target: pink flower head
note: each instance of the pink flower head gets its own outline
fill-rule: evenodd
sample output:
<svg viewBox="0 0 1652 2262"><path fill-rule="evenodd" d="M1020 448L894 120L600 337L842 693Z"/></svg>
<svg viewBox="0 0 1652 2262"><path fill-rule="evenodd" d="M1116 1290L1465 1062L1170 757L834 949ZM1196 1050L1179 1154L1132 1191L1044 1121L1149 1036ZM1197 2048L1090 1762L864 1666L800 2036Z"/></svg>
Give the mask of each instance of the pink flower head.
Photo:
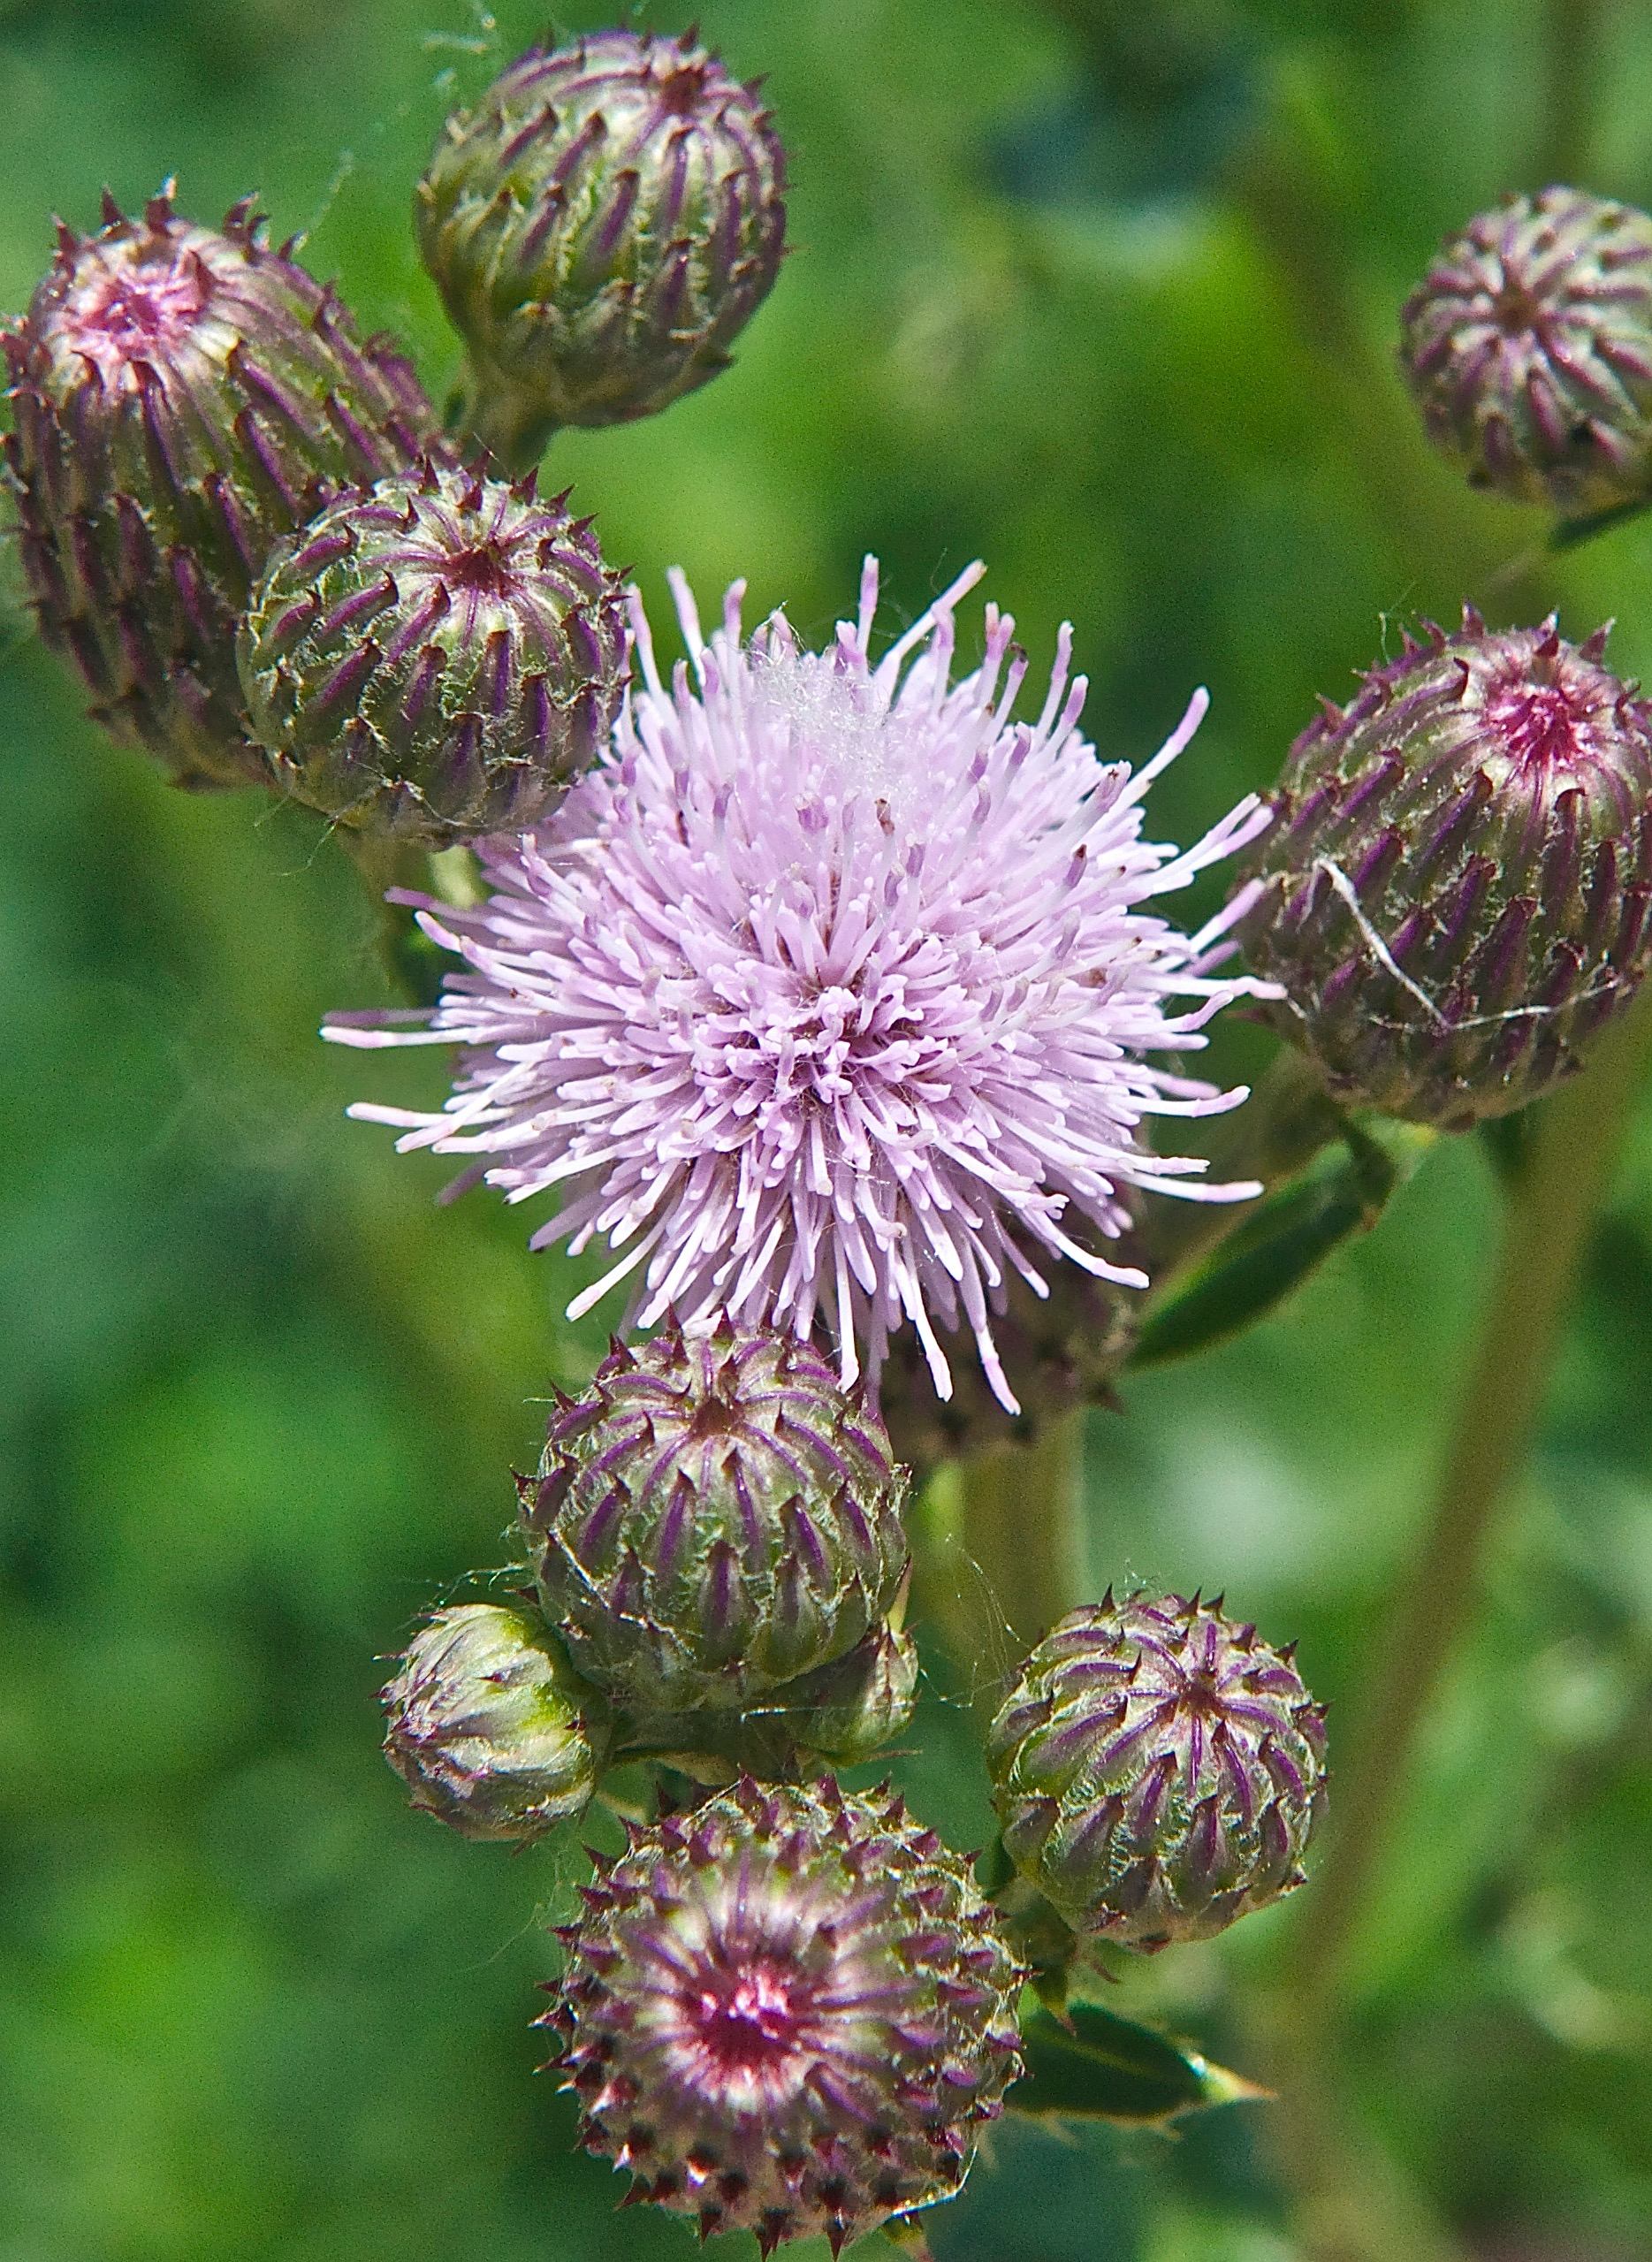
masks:
<svg viewBox="0 0 1652 2262"><path fill-rule="evenodd" d="M1270 819L1252 796L1186 853L1140 838L1146 787L1188 743L1208 702L1199 691L1171 740L1141 772L1101 762L1077 729L1087 684L1070 678L1069 628L1038 720L1011 720L1025 667L1009 617L988 606L982 665L951 684L955 605L984 569L971 566L876 664L868 651L879 582L868 560L857 616L821 655L803 651L778 613L742 644L738 583L708 644L681 575L672 583L690 663L663 682L639 598L630 607L640 676L604 765L575 788L547 830L480 844L490 897L468 910L418 899L426 932L466 960L424 1029L390 1029L384 1016L340 1017L326 1033L354 1046L455 1042L464 1049L454 1092L438 1114L358 1104L352 1114L400 1128L400 1146L486 1157L468 1171L521 1201L561 1187L564 1205L532 1244L607 1242L619 1261L567 1308L575 1318L632 1273L636 1323L710 1319L834 1335L843 1382L876 1377L892 1330L913 1323L942 1397L952 1382L937 1330L968 1323L997 1397L1015 1411L991 1325L1012 1270L1045 1295L1040 1264L1060 1259L1129 1287L1146 1278L1100 1253L1130 1224L1129 1188L1230 1200L1259 1189L1195 1183L1203 1161L1159 1157L1138 1139L1144 1116L1214 1114L1245 1099L1149 1064L1147 1055L1198 1049L1211 1016L1255 982L1212 975L1249 890L1190 939L1146 907L1256 836Z"/></svg>

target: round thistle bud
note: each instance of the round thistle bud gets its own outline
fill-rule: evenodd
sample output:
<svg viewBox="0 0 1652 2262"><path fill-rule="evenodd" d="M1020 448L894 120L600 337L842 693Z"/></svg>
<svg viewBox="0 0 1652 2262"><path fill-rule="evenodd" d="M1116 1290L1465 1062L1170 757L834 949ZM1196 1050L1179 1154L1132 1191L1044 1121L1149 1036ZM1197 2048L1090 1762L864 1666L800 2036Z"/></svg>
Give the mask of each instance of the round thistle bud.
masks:
<svg viewBox="0 0 1652 2262"><path fill-rule="evenodd" d="M818 1352L790 1336L733 1327L725 1318L711 1331L686 1335L673 1328L632 1352L617 1347L578 1401L560 1400L537 1480L521 1480L522 1519L542 1603L584 1673L628 1709L665 1712L705 1707L740 1709L853 1648L889 1611L907 1566L903 1479L878 1416L842 1389Z"/></svg>
<svg viewBox="0 0 1652 2262"><path fill-rule="evenodd" d="M1273 800L1277 819L1249 857L1263 890L1236 929L1254 970L1284 987L1268 1016L1317 1062L1336 1098L1451 1130L1526 1104L1574 1070L1592 1036L1634 993L1652 957L1652 708L1603 665L1604 629L1577 648L1561 640L1551 620L1542 628L1489 634L1472 611L1457 636L1435 629L1372 674L1345 713L1330 704L1294 744Z"/></svg>
<svg viewBox="0 0 1652 2262"><path fill-rule="evenodd" d="M562 498L540 502L529 482L513 487L456 468L430 463L339 499L275 554L254 594L240 642L240 664L252 727L284 791L349 826L435 844L530 827L544 819L605 745L624 690L624 614L618 579L605 567L589 520L570 521Z"/></svg>
<svg viewBox="0 0 1652 2262"><path fill-rule="evenodd" d="M654 413L729 366L729 347L773 284L782 254L784 155L754 88L741 87L691 35L679 41L613 29L521 57L501 74L474 110L450 118L415 200L415 222L423 256L469 351L472 427L509 468L527 468L560 425L604 425Z"/></svg>
<svg viewBox="0 0 1652 2262"><path fill-rule="evenodd" d="M218 232L175 217L168 191L131 220L106 198L104 227L87 240L61 226L57 257L23 317L3 333L15 428L4 441L4 460L20 525L22 559L43 638L77 665L93 693L92 714L120 741L147 748L186 786L270 781L263 752L247 742L234 662L235 626L270 551L342 487L370 481L412 461L436 422L409 365L382 339L357 345L346 310L286 256L266 248L249 202L233 207Z"/></svg>
<svg viewBox="0 0 1652 2262"><path fill-rule="evenodd" d="M765 2256L790 2238L825 2233L834 2251L895 2215L952 2197L965 2180L978 2125L994 2117L1020 2064L1015 2009L1021 1975L964 1863L906 1816L900 1801L845 1795L829 1777L810 1791L742 1785L689 1816L640 1833L586 1896L590 1914L561 1932L567 1964L545 2023L562 2045L556 2061L582 2106L582 2142L631 2172L635 2196L697 2218L701 2232L750 2228Z"/></svg>
<svg viewBox="0 0 1652 2262"><path fill-rule="evenodd" d="M382 1695L390 1717L384 1745L387 1758L410 1787L411 1803L474 1839L524 1840L583 1810L599 1778L608 1740L607 1709L574 1672L555 1637L519 1610L474 1603L438 1611L412 1643Z"/></svg>
<svg viewBox="0 0 1652 2262"><path fill-rule="evenodd" d="M778 1692L773 1702L796 1746L848 1767L874 1758L909 1726L915 1710L919 1668L918 1653L910 1635L885 1624L867 1636L843 1657Z"/></svg>
<svg viewBox="0 0 1652 2262"><path fill-rule="evenodd" d="M1116 1604L1110 1592L1101 1603L1069 1613L1032 1652L990 1731L987 1753L1007 1855L1074 1929L1146 1950L1211 1936L1303 1883L1301 1858L1321 1813L1324 1778L1324 1718L1293 1666L1291 1648L1278 1652L1221 1617L1219 1604L1135 1595Z"/></svg>
<svg viewBox="0 0 1652 2262"><path fill-rule="evenodd" d="M1645 499L1652 484L1652 219L1637 209L1562 187L1511 199L1452 237L1403 310L1400 364L1434 442L1465 469L1470 481L1521 499L1546 501L1565 515L1587 514Z"/></svg>

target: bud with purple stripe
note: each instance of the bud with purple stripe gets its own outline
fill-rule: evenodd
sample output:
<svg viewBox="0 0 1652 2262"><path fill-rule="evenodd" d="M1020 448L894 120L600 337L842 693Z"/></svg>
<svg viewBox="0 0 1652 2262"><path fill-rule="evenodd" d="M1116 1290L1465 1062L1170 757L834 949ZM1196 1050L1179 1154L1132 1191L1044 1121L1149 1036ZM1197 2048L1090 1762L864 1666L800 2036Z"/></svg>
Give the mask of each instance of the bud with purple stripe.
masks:
<svg viewBox="0 0 1652 2262"><path fill-rule="evenodd" d="M881 1422L809 1344L772 1330L739 1329L725 1319L692 1334L670 1328L633 1352L617 1346L579 1400L559 1399L537 1478L521 1480L522 1525L543 1607L582 1672L615 1703L638 1713L748 1708L853 1649L881 1626L895 1603L909 1560L902 1515L907 1488Z"/></svg>
<svg viewBox="0 0 1652 2262"><path fill-rule="evenodd" d="M605 567L589 520L571 521L564 497L541 501L529 482L514 486L429 461L423 468L339 499L276 555L255 592L240 641L241 674L253 725L283 790L350 827L438 846L490 833L525 830L544 819L605 747L624 688L624 616L618 581Z"/></svg>
<svg viewBox="0 0 1652 2262"><path fill-rule="evenodd" d="M527 468L558 427L606 424L655 413L729 366L729 347L775 281L785 242L784 155L755 84L742 87L690 34L679 40L614 29L521 56L499 76L474 110L449 118L415 200L415 222L423 256L468 349L469 424L510 469Z"/></svg>
<svg viewBox="0 0 1652 2262"><path fill-rule="evenodd" d="M340 491L409 465L432 437L436 418L409 365L384 339L357 343L348 312L286 255L268 249L249 199L232 209L217 232L178 217L168 188L131 219L106 194L103 227L88 239L60 225L57 258L23 317L3 333L14 428L4 442L4 479L16 502L25 573L44 641L72 660L93 692L92 715L119 741L148 750L187 787L270 782L263 752L248 738L233 656L237 621L272 549Z"/></svg>
<svg viewBox="0 0 1652 2262"><path fill-rule="evenodd" d="M1320 1066L1336 1098L1450 1130L1513 1110L1550 1089L1579 1067L1598 1032L1633 996L1652 960L1652 707L1604 666L1605 629L1574 647L1550 620L1539 628L1491 633L1471 610L1455 636L1431 626L1393 661L1372 671L1345 712L1330 703L1295 743L1272 798L1277 819L1247 858L1262 890L1237 928L1253 971L1281 984L1283 996L1262 1010Z"/></svg>
<svg viewBox="0 0 1652 2262"><path fill-rule="evenodd" d="M987 1753L1007 1856L1074 1929L1146 1952L1213 1935L1304 1882L1302 1860L1324 1801L1324 1715L1296 1672L1293 1646L1278 1651L1222 1615L1221 1603L1135 1594L1116 1603L1110 1591L1100 1603L1070 1612L1032 1652L989 1732Z"/></svg>
<svg viewBox="0 0 1652 2262"><path fill-rule="evenodd" d="M1566 517L1585 516L1646 499L1652 480L1652 217L1636 209L1562 186L1512 198L1450 237L1403 310L1399 364L1434 442L1463 469L1471 483L1524 500L1546 502Z"/></svg>

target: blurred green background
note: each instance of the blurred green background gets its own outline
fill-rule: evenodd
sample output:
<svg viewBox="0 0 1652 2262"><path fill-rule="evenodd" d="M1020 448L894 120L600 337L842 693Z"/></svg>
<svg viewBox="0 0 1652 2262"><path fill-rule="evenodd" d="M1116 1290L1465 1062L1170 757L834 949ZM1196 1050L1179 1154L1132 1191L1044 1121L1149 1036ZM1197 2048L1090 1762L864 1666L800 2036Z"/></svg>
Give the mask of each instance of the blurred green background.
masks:
<svg viewBox="0 0 1652 2262"><path fill-rule="evenodd" d="M370 909L348 861L300 814L242 796L189 800L101 741L12 601L0 618L0 903L5 1032L0 1055L0 2262L532 2262L689 2253L681 2223L612 2208L620 2186L573 2138L526 2024L580 1865L571 1837L513 1859L412 1817L378 1756L375 1687L419 1609L505 1554L512 1465L534 1455L547 1382L581 1379L613 1314L568 1329L569 1267L525 1253L526 1220L483 1194L438 1213L445 1168L342 1117L352 1094L438 1092L436 1059L362 1062L316 1041L324 1010L382 1002ZM1157 831L1184 840L1274 771L1289 737L1417 612L1526 619L1555 602L1573 635L1616 613L1615 664L1652 674L1652 532L1631 525L1552 565L1538 518L1471 495L1427 454L1388 363L1396 308L1441 232L1503 191L1557 177L1652 202L1652 12L1549 0L705 0L701 21L742 74L765 72L794 160L793 257L728 377L651 424L568 439L552 460L658 606L674 560L711 593L736 574L817 637L851 601L862 551L881 552L890 626L978 552L1041 664L1070 615L1104 751L1144 755L1207 682L1214 713L1155 800ZM1652 1112L1646 1108L1599 1235L1531 1466L1500 1525L1478 1629L1436 1710L1351 2007L1356 2093L1373 2132L1479 2262L1633 2262L1652 2249ZM405 0L0 0L0 307L21 308L49 253L48 211L90 225L103 179L129 204L175 171L184 209L207 217L252 187L372 325L407 332L434 388L454 358L407 227L409 191L442 115L543 27L535 6ZM1088 1438L1089 1576L1220 1588L1342 1699L1425 1495L1494 1226L1488 1163L1468 1140L1443 1146L1380 1225L1275 1319L1223 1352L1137 1381ZM1267 2106L1249 2106L1168 2138L1006 2131L962 2202L931 2219L942 2262L1292 2262ZM1291 1948L1289 1906L1154 1966L1118 1995L1256 2072L1252 2003ZM914 1803L963 1845L987 1827L966 1695L930 1615ZM1237 1073L1266 1054L1237 1024L1218 1055Z"/></svg>

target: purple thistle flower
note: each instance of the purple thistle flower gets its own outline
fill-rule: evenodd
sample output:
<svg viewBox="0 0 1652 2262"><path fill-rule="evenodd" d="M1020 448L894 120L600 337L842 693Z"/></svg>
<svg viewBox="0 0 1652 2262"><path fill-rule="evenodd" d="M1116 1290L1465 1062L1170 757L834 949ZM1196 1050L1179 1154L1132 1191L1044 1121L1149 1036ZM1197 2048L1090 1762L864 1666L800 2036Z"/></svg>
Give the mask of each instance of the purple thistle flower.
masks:
<svg viewBox="0 0 1652 2262"><path fill-rule="evenodd" d="M630 609L640 674L605 766L577 785L549 829L481 844L491 896L470 910L417 899L427 932L467 961L423 1030L390 1027L408 1016L339 1016L326 1033L354 1046L458 1042L465 1050L453 1094L438 1114L359 1104L351 1113L400 1129L400 1146L480 1156L459 1184L485 1177L514 1202L565 1188L564 1206L532 1244L607 1242L619 1261L567 1307L575 1318L636 1272L635 1322L700 1324L716 1312L808 1337L819 1322L835 1331L842 1381L877 1376L891 1332L911 1321L943 1398L952 1382L937 1330L969 1325L996 1396L1014 1411L991 1325L1014 1274L1047 1295L1040 1263L1057 1258L1131 1288L1146 1277L1100 1253L1130 1223L1129 1189L1237 1200L1256 1187L1194 1184L1204 1161L1157 1156L1138 1139L1144 1116L1219 1113L1245 1098L1149 1064L1146 1055L1195 1050L1223 1003L1270 987L1213 973L1252 888L1189 939L1146 907L1260 834L1269 813L1250 796L1185 853L1141 839L1143 794L1191 737L1208 703L1200 691L1169 743L1140 773L1101 762L1077 729L1087 684L1070 678L1069 628L1037 722L1010 720L1026 666L1009 617L988 606L981 667L951 685L955 605L984 569L971 566L875 666L868 653L879 580L867 560L857 615L823 655L803 651L780 613L742 645L738 583L708 644L681 575L672 583L690 660L666 688L636 596Z"/></svg>

